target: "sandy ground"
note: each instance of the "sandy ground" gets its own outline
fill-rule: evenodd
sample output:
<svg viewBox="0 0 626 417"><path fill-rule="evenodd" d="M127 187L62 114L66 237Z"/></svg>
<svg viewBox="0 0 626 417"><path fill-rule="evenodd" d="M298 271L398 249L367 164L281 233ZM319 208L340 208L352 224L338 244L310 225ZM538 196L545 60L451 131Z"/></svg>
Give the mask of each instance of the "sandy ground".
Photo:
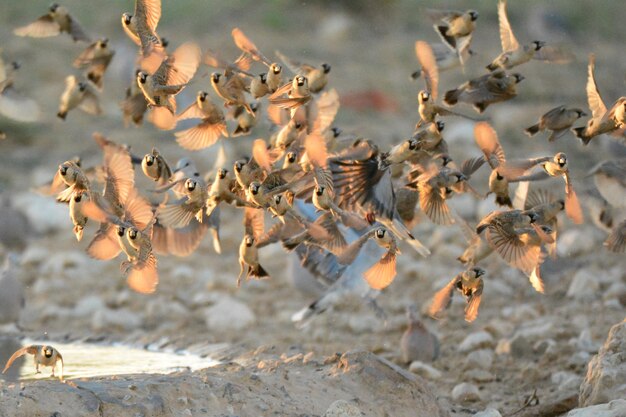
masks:
<svg viewBox="0 0 626 417"><path fill-rule="evenodd" d="M377 300L388 316L384 322L358 300L345 300L301 330L292 325L290 316L316 298L293 289L289 258L277 246L261 250L261 261L273 278L236 287L237 251L241 234L240 213L229 207L222 210L223 255L216 256L207 238L195 255L185 259L159 258L160 285L156 294L146 297L129 291L119 273L119 262L94 262L82 252L89 239L77 245L63 207L49 203L41 213L43 226L29 237L21 278L26 286L26 307L20 323L28 337L53 341L121 342L128 345L170 351L184 350L206 355L207 346L225 342L233 352L225 356L235 360L267 352L275 359L314 352L316 359L358 348L372 352L401 365L398 343L407 323L403 312L409 303L424 307L434 292L463 268L455 260L466 244L457 228L434 227L425 219L415 231L432 250L433 256L423 260L403 246L396 280ZM607 253L601 246L606 235L589 223L576 227L563 218L561 222L559 259L545 263L546 295L536 293L522 274L511 269L494 256L484 262L488 273L479 317L472 325L462 321L462 301L456 298L445 320L424 319L425 325L440 337L442 355L432 364L442 375L429 377L425 385L449 415L465 416L492 406L504 414L517 410L534 390L542 405L576 396L588 362L604 340L611 325L624 319L626 268L622 257ZM333 65L331 85L343 96L362 91L380 90L398 105L380 109L341 108L337 123L346 131L372 138L383 147L410 134L417 119L415 95L422 85L407 81L416 64L412 47L415 39L437 40L426 21L408 2L384 2L379 13L354 14L345 8L278 1L255 7L247 4L219 5L209 12L202 2L190 2L189 9L166 4L159 32L179 43L191 35L205 48L223 49L226 56L236 56L229 34L232 27L241 26L268 55L275 49L312 62L327 61ZM74 111L65 123L54 119L63 78L72 72L70 62L81 49L66 38L37 40L12 37L10 29L40 14L32 5L1 4L3 52L24 63L18 87L39 100L44 112L43 122L27 126L0 119L9 139L0 143L0 191L18 196L32 206L50 201L30 196L26 190L52 176L58 163L78 154L95 163L100 157L90 135L99 130L118 142L128 143L140 155L155 145L172 160L187 154L174 143L172 133L158 131L151 126L124 129L117 105L130 78L134 48L119 28L119 13L131 9L131 2L114 1L98 20L76 1L67 2L87 27L110 37L117 54L105 80L104 115L98 118ZM529 11L511 4L511 19L520 39L532 36L581 43L577 62L562 67L531 62L519 70L527 77L516 100L486 111L510 156L551 154L563 150L571 157L577 189L591 188L593 182L583 174L599 160L625 151L606 137L584 149L569 134L553 145L541 138L528 140L521 131L547 109L563 103L585 107L586 53L597 52L597 79L608 103L622 94L624 57L613 52L621 44L589 21L588 26L580 27L580 11L592 3L576 2L578 6L558 17L559 10L536 7ZM480 57L469 64L466 76L480 75L483 63L497 53L495 4L482 2L480 30L474 41ZM445 132L457 160L480 154L473 144L471 123L449 119ZM454 204L464 216L474 221L494 207L491 203L462 198ZM452 388L465 381L479 388L479 399L470 403L452 400ZM267 134L267 123L250 136L228 145L231 160L244 153L253 138ZM200 88L210 88L207 78L198 77L180 98L182 108ZM213 166L213 149L192 155L203 171ZM469 335L484 331L490 335L464 353L461 343ZM463 74L445 74L441 76L442 91L463 81ZM221 302L231 308L232 316L214 319ZM181 33L176 29L195 11L207 13L206 20L190 17ZM110 380L91 379L92 386ZM453 7L469 7L470 2L460 2ZM85 235L90 236L96 228L91 224ZM560 182L547 185L561 191ZM487 181L485 172L476 181ZM476 349L487 353L471 355Z"/></svg>

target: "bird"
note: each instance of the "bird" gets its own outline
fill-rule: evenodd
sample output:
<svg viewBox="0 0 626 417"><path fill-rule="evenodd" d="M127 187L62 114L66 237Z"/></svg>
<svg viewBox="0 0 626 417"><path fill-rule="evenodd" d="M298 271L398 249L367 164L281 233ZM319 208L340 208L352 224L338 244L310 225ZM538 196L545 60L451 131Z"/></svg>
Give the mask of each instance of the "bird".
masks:
<svg viewBox="0 0 626 417"><path fill-rule="evenodd" d="M533 59L537 59L557 63L569 63L574 58L571 54L561 48L554 46L546 46L545 42L536 40L526 45L520 45L512 31L507 15L506 8L506 0L499 0L498 5L498 14L500 38L502 47L502 53L495 58L487 67L488 70L493 71L500 69L509 69L527 62Z"/></svg>
<svg viewBox="0 0 626 417"><path fill-rule="evenodd" d="M451 50L447 45L440 43L438 44L431 45L434 55L436 64L439 72L443 72L457 68L461 66L472 56L476 54L474 51L468 48L463 52L461 52L463 55L462 59L455 50ZM424 68L420 68L411 73L410 78L415 81L424 75Z"/></svg>
<svg viewBox="0 0 626 417"><path fill-rule="evenodd" d="M201 122L195 126L175 133L178 142L184 149L191 150L200 150L211 146L216 143L220 137L228 137L228 132L223 112L212 102L206 91L199 91L196 97L196 100L177 116L177 121L189 119L201 119Z"/></svg>
<svg viewBox="0 0 626 417"><path fill-rule="evenodd" d="M0 114L11 119L21 122L34 122L39 120L40 116L40 109L38 103L31 98L24 96L20 91L15 88L15 78L21 66L18 62L14 61L10 63L5 63L0 54Z"/></svg>
<svg viewBox="0 0 626 417"><path fill-rule="evenodd" d="M316 94L322 91L326 86L328 82L328 75L331 69L330 65L326 63L323 63L316 67L312 65L300 62L289 58L278 51L276 51L276 56L295 74L301 74L307 78L310 92Z"/></svg>
<svg viewBox="0 0 626 417"><path fill-rule="evenodd" d="M430 332L419 318L416 306L412 305L406 308L406 314L408 322L407 328L403 334L400 343L401 355L402 361L406 364L416 361L428 363L437 359L440 353L440 344L438 338L434 333Z"/></svg>
<svg viewBox="0 0 626 417"><path fill-rule="evenodd" d="M469 49L473 33L476 27L476 21L479 16L478 12L474 10L460 11L450 11L428 10L429 17L434 21L434 27L435 31L440 37L443 43L456 52L463 63L463 56Z"/></svg>
<svg viewBox="0 0 626 417"><path fill-rule="evenodd" d="M447 91L444 96L444 103L450 106L452 106L460 102L471 104L478 113L484 112L487 107L492 104L509 100L517 96L517 86L524 78L521 74L517 73L509 74L502 70L496 70L496 71L468 81L455 89Z"/></svg>
<svg viewBox="0 0 626 417"><path fill-rule="evenodd" d="M610 251L616 253L626 253L626 220L625 220L615 226L615 227L604 242L604 246Z"/></svg>
<svg viewBox="0 0 626 417"><path fill-rule="evenodd" d="M27 354L30 354L34 356L34 361L36 373L41 373L40 366L51 367L52 371L51 377L55 377L55 369L57 365L57 362L60 362L60 372L59 379L62 381L64 377L64 367L63 358L60 352L55 348L49 345L29 345L18 350L10 357L5 366L2 373L4 374L10 367L16 359Z"/></svg>
<svg viewBox="0 0 626 417"><path fill-rule="evenodd" d="M250 115L254 115L254 112L246 99L244 91L247 89L244 78L237 74L228 75L217 72L211 73L211 85L219 97L225 101L224 105L227 106L243 107Z"/></svg>
<svg viewBox="0 0 626 417"><path fill-rule="evenodd" d="M495 130L486 122L480 122L475 125L474 130L475 141L483 153L486 161L492 169L489 179L489 190L488 195L492 192L495 196L496 205L513 207L509 191L509 180L500 171L506 164L506 157Z"/></svg>
<svg viewBox="0 0 626 417"><path fill-rule="evenodd" d="M453 169L446 166L439 168L433 165L423 174L417 178L417 182L419 194L419 201L420 207L433 223L441 225L448 225L454 222L453 218L450 214L450 210L446 202L447 190L459 183L466 180L467 176L459 170Z"/></svg>
<svg viewBox="0 0 626 417"><path fill-rule="evenodd" d="M550 110L541 116L538 123L525 129L526 134L532 137L540 131L549 130L550 134L547 141L553 142L569 130L576 121L580 118L587 115L585 112L578 108L569 108L564 105L560 105Z"/></svg>
<svg viewBox="0 0 626 417"><path fill-rule="evenodd" d="M587 122L586 126L573 128L573 133L582 141L583 145L587 145L593 138L601 134L613 132L619 128L614 120L608 117L608 112L603 100L599 92L595 78L595 56L593 53L589 55L588 74L586 89L588 105L591 112L591 117Z"/></svg>
<svg viewBox="0 0 626 417"><path fill-rule="evenodd" d="M148 103L145 98L143 92L140 88L137 82L137 77L141 70L142 69L135 69L134 76L130 86L125 90L125 99L119 103L120 107L123 113L124 125L128 126L131 122L137 126L141 125L144 115L148 108Z"/></svg>
<svg viewBox="0 0 626 417"><path fill-rule="evenodd" d="M89 114L98 115L102 113L95 86L89 81L81 80L72 74L65 79L65 89L60 98L59 109L57 115L60 119L65 120L69 111L77 107Z"/></svg>
<svg viewBox="0 0 626 417"><path fill-rule="evenodd" d="M503 174L509 182L513 180L521 182L543 180L552 177L563 177L565 184L565 208L567 216L577 224L581 224L583 220L582 210L570 176L567 154L559 152L552 157L549 156L516 161L507 163L504 169ZM539 166L542 168L534 172L528 173L534 166Z"/></svg>
<svg viewBox="0 0 626 417"><path fill-rule="evenodd" d="M168 130L174 127L175 123L176 103L175 97L186 85L194 75L200 62L201 51L195 43L189 42L178 47L173 54L164 59L153 75L141 70L137 75L137 83L150 107L164 107L168 112L153 113L153 123L161 129Z"/></svg>
<svg viewBox="0 0 626 417"><path fill-rule="evenodd" d="M597 164L588 172L588 176L592 176L597 189L601 196L614 207L626 207L626 159L603 160Z"/></svg>
<svg viewBox="0 0 626 417"><path fill-rule="evenodd" d="M431 317L437 318L444 309L448 308L451 302L453 292L456 289L463 295L467 303L465 310L465 321L472 323L477 318L483 292L484 282L482 277L485 273L484 269L477 267L471 267L455 276L447 285L436 293L429 308L429 313Z"/></svg>
<svg viewBox="0 0 626 417"><path fill-rule="evenodd" d="M151 152L145 155L142 159L141 166L142 170L146 176L161 185L165 185L169 182L173 175L172 171L165 159L156 148L152 148Z"/></svg>
<svg viewBox="0 0 626 417"><path fill-rule="evenodd" d="M161 0L135 0L134 13L123 13L121 17L122 27L126 33L133 42L141 47L142 59L140 63L141 69L151 74L157 70L166 56L163 43L156 31L157 26L161 17Z"/></svg>
<svg viewBox="0 0 626 417"><path fill-rule="evenodd" d="M302 75L296 75L291 82L289 82L278 88L269 98L269 103L278 107L291 110L292 118L298 108L308 103L311 99L311 92L308 83L308 79ZM283 97L285 95L288 97Z"/></svg>
<svg viewBox="0 0 626 417"><path fill-rule="evenodd" d="M115 53L114 51L110 49L108 38L101 38L89 45L73 62L73 66L80 69L85 69L86 78L100 89L102 89L103 85L102 79Z"/></svg>
<svg viewBox="0 0 626 417"><path fill-rule="evenodd" d="M283 76L282 66L275 62L271 62L268 58L263 55L258 48L244 33L240 28L234 28L231 32L235 45L245 54L255 61L261 62L268 67L265 79L270 93L274 93L283 83Z"/></svg>
<svg viewBox="0 0 626 417"><path fill-rule="evenodd" d="M237 106L233 113L233 117L236 121L237 125L231 134L232 137L242 136L250 133L253 127L257 124L258 120L258 114L261 108L261 104L258 102L252 102L248 104L253 114L248 113L243 106Z"/></svg>
<svg viewBox="0 0 626 417"><path fill-rule="evenodd" d="M237 287L240 287L242 275L245 273L246 280L251 278L260 279L269 278L269 275L259 262L256 242L263 232L264 227L263 210L259 209L246 207L244 210L244 236L239 247L239 255L240 273L237 280Z"/></svg>
<svg viewBox="0 0 626 417"><path fill-rule="evenodd" d="M0 324L14 326L19 330L19 325L21 314L25 306L25 297L24 288L19 278L18 271L20 256L15 252L8 252L6 256L2 270L0 272Z"/></svg>
<svg viewBox="0 0 626 417"><path fill-rule="evenodd" d="M56 36L62 33L68 33L74 41L90 42L91 40L77 20L70 15L68 9L56 3L51 4L47 13L28 25L17 28L13 31L15 35L39 38Z"/></svg>

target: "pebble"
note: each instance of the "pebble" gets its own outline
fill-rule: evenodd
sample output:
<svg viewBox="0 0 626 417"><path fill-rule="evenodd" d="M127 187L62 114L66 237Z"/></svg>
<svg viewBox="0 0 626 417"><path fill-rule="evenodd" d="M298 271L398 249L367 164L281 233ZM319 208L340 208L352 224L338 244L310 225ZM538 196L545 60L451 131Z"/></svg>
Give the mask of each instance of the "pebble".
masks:
<svg viewBox="0 0 626 417"><path fill-rule="evenodd" d="M626 400L622 399L616 399L608 403L596 405L588 407L571 410L566 417L622 417L626 416Z"/></svg>
<svg viewBox="0 0 626 417"><path fill-rule="evenodd" d="M94 331L100 331L115 328L127 330L131 330L140 327L142 324L142 318L136 313L126 309L121 309L115 310L107 308L103 308L95 312L92 317L91 326Z"/></svg>
<svg viewBox="0 0 626 417"><path fill-rule="evenodd" d="M494 381L496 377L492 373L483 369L473 369L464 373L465 377L473 381L482 383Z"/></svg>
<svg viewBox="0 0 626 417"><path fill-rule="evenodd" d="M331 404L322 417L360 417L363 415L360 409L354 405L344 400L337 400Z"/></svg>
<svg viewBox="0 0 626 417"><path fill-rule="evenodd" d="M87 265L91 260L84 252L77 250L73 250L69 251L62 251L54 253L45 260L40 267L40 273L47 275L57 275L62 273L69 268L74 268L83 271L85 270Z"/></svg>
<svg viewBox="0 0 626 417"><path fill-rule="evenodd" d="M490 369L493 363L494 357L494 352L490 349L483 349L479 350L473 351L467 355L465 362L465 367L469 369L470 368Z"/></svg>
<svg viewBox="0 0 626 417"><path fill-rule="evenodd" d="M579 269L575 274L566 293L567 297L577 300L592 300L598 298L600 294L600 287L597 278L597 273L586 269Z"/></svg>
<svg viewBox="0 0 626 417"><path fill-rule="evenodd" d="M502 417L501 413L497 410L492 408L489 408L477 413L472 417Z"/></svg>
<svg viewBox="0 0 626 417"><path fill-rule="evenodd" d="M480 401L481 399L478 388L473 384L464 382L455 386L452 391L452 399L456 402L471 402Z"/></svg>
<svg viewBox="0 0 626 417"><path fill-rule="evenodd" d="M242 330L255 323L256 319L254 312L245 304L229 296L222 296L216 303L204 311L206 324L209 330L221 332Z"/></svg>
<svg viewBox="0 0 626 417"><path fill-rule="evenodd" d="M45 261L50 255L50 251L45 247L41 246L30 245L26 249L21 256L20 263L23 265L38 265Z"/></svg>
<svg viewBox="0 0 626 417"><path fill-rule="evenodd" d="M517 334L511 339L510 344L510 354L515 357L519 358L533 356L534 350L531 341L523 335Z"/></svg>
<svg viewBox="0 0 626 417"><path fill-rule="evenodd" d="M421 376L427 379L432 380L436 380L440 379L443 375L443 373L437 369L430 365L423 362L417 361L413 361L409 367L409 371Z"/></svg>
<svg viewBox="0 0 626 417"><path fill-rule="evenodd" d="M559 257L569 258L588 253L594 252L597 247L597 239L598 234L594 227L586 227L582 227L572 228L559 235L557 249L557 253Z"/></svg>
<svg viewBox="0 0 626 417"><path fill-rule="evenodd" d="M45 234L59 230L72 230L72 225L68 213L67 205L57 203L54 198L47 197L28 192L15 195L13 199L14 207L20 207L27 218L30 224L37 233Z"/></svg>
<svg viewBox="0 0 626 417"><path fill-rule="evenodd" d="M493 348L495 344L494 340L490 333L482 331L472 333L465 337L465 338L458 347L458 351L463 353L483 348Z"/></svg>
<svg viewBox="0 0 626 417"><path fill-rule="evenodd" d="M98 296L94 295L88 295L79 299L74 308L73 314L78 317L87 317L93 315L97 311L105 308L105 304L103 300Z"/></svg>

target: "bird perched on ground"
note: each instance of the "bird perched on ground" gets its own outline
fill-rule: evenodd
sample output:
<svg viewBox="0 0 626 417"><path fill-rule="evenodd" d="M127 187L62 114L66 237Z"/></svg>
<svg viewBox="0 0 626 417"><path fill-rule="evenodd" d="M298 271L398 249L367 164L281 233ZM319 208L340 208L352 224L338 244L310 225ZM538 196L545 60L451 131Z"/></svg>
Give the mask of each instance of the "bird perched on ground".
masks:
<svg viewBox="0 0 626 417"><path fill-rule="evenodd" d="M550 135L547 140L551 142L556 140L570 129L574 122L587 114L579 108L568 108L563 105L561 105L552 109L541 116L537 124L531 126L525 129L525 131L529 136L533 136L541 131L548 130L550 131Z"/></svg>
<svg viewBox="0 0 626 417"><path fill-rule="evenodd" d="M445 45L455 51L463 64L465 54L469 51L472 35L476 26L476 21L479 15L477 11L473 10L462 11L450 11L428 10L428 15L434 23L434 28L436 32L441 38Z"/></svg>
<svg viewBox="0 0 626 417"><path fill-rule="evenodd" d="M9 359L2 373L5 373L10 367L16 359L27 354L34 355L34 361L36 373L42 373L39 369L40 366L51 367L52 371L51 377L55 377L55 369L58 361L60 364L60 371L59 380L63 380L64 365L62 356L58 350L51 346L47 345L30 345L17 350Z"/></svg>
<svg viewBox="0 0 626 417"><path fill-rule="evenodd" d="M436 293L433 297L432 303L429 309L429 314L436 319L444 309L448 308L451 303L452 295L456 288L464 297L467 303L465 310L465 321L472 322L476 319L481 301L484 283L482 277L485 273L484 269L476 267L472 267L454 277L447 285Z"/></svg>
<svg viewBox="0 0 626 417"><path fill-rule="evenodd" d="M502 47L502 53L491 62L487 67L488 70L493 71L500 69L509 69L527 62L533 59L543 60L555 63L569 63L573 58L573 56L560 48L553 46L546 47L544 41L534 41L527 45L520 45L512 31L507 15L506 8L506 0L499 0L498 7L499 28Z"/></svg>
<svg viewBox="0 0 626 417"><path fill-rule="evenodd" d="M54 2L49 8L48 13L42 16L33 22L27 25L14 30L14 34L18 36L24 36L40 38L56 36L62 33L68 33L74 41L90 42L90 39L76 19L71 16L66 8Z"/></svg>
<svg viewBox="0 0 626 417"><path fill-rule="evenodd" d="M19 322L21 313L25 305L25 301L24 288L19 279L18 274L19 256L15 253L9 252L6 257L2 271L0 271L0 324L4 325L6 324L16 326L19 330Z"/></svg>
<svg viewBox="0 0 626 417"><path fill-rule="evenodd" d="M592 114L585 127L578 127L573 129L574 134L583 141L583 145L587 145L593 137L606 133L612 132L618 129L616 121L612 118L608 117L609 114L598 89L594 74L595 68L595 54L589 54L588 75L586 87L587 99L589 108Z"/></svg>
<svg viewBox="0 0 626 417"><path fill-rule="evenodd" d="M482 113L488 106L492 104L509 100L513 98L517 95L516 85L524 79L522 75L517 73L509 74L502 70L497 70L493 72L471 80L461 85L455 89L447 91L444 96L444 103L451 106L461 102L471 104L478 113Z"/></svg>
<svg viewBox="0 0 626 417"><path fill-rule="evenodd" d="M402 361L407 364L415 361L426 362L432 362L438 358L440 350L440 344L437 336L428 330L419 318L416 306L412 305L406 308L406 313L408 321L408 326L401 339L400 344Z"/></svg>
<svg viewBox="0 0 626 417"><path fill-rule="evenodd" d="M88 114L97 115L102 113L95 86L90 81L84 80L79 80L75 75L69 75L65 81L66 87L60 98L59 109L57 115L61 119L65 120L69 111L75 108L79 108Z"/></svg>
<svg viewBox="0 0 626 417"><path fill-rule="evenodd" d="M77 68L84 68L86 78L92 82L100 89L102 89L103 85L102 79L115 53L109 46L109 40L106 38L102 38L89 45L73 62L73 66Z"/></svg>

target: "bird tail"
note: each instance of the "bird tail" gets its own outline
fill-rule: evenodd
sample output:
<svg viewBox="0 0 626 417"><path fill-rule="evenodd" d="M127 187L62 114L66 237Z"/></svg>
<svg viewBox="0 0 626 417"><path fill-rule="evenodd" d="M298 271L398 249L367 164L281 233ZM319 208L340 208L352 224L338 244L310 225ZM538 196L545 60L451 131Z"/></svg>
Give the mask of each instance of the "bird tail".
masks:
<svg viewBox="0 0 626 417"><path fill-rule="evenodd" d="M539 124L535 124L535 125L528 127L525 131L529 136L533 136L538 133L539 129Z"/></svg>
<svg viewBox="0 0 626 417"><path fill-rule="evenodd" d="M269 277L269 275L260 264L258 264L254 266L249 266L248 276L259 278Z"/></svg>
<svg viewBox="0 0 626 417"><path fill-rule="evenodd" d="M449 105L454 105L458 103L458 100L462 90L458 89L453 89L455 90L450 90L445 93L444 98L444 102Z"/></svg>
<svg viewBox="0 0 626 417"><path fill-rule="evenodd" d="M577 137L581 140L584 145L588 144L591 138L586 135L585 132L586 131L586 127L576 127L578 128L573 128L572 130L576 137Z"/></svg>
<svg viewBox="0 0 626 417"><path fill-rule="evenodd" d="M417 70L410 75L410 78L415 81L419 79L421 77L422 73L422 69L421 68Z"/></svg>
<svg viewBox="0 0 626 417"><path fill-rule="evenodd" d="M57 113L57 117L58 117L63 120L65 120L67 115L67 112L65 111L60 111Z"/></svg>
<svg viewBox="0 0 626 417"><path fill-rule="evenodd" d="M512 202L509 196L508 195L506 196L496 196L496 198L495 200L498 205L503 206L507 206L511 208L513 207Z"/></svg>
<svg viewBox="0 0 626 417"><path fill-rule="evenodd" d="M326 310L326 308L321 306L318 299L316 301L307 306L299 311L295 313L291 317L291 321L296 324L297 327L300 328L306 327L310 322L314 316L320 314Z"/></svg>
<svg viewBox="0 0 626 417"><path fill-rule="evenodd" d="M485 67L490 71L494 71L498 69L499 68L496 64L492 63L491 63Z"/></svg>

